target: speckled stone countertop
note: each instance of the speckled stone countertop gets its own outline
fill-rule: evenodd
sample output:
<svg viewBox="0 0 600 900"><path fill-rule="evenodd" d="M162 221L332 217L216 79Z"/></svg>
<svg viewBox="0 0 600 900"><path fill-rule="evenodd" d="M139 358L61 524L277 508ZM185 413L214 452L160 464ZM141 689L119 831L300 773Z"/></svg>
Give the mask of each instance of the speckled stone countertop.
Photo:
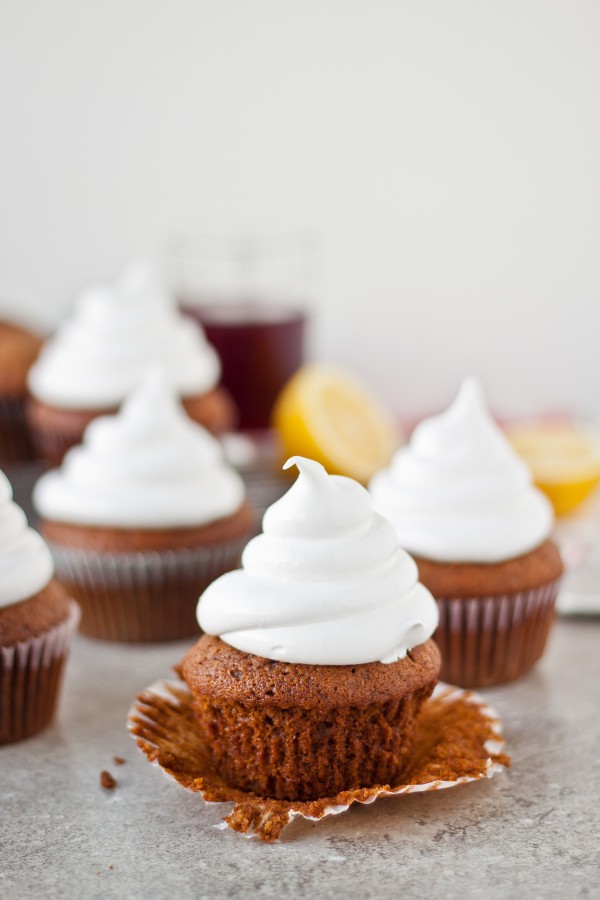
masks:
<svg viewBox="0 0 600 900"><path fill-rule="evenodd" d="M269 846L214 827L224 815L223 807L207 804L167 779L140 754L125 728L126 713L135 695L157 678L170 675L169 666L181 658L187 643L139 647L107 645L78 638L74 646L58 723L42 736L0 750L0 896L5 900L49 898L164 898L287 897L428 898L571 898L600 896L600 619L559 621L547 653L535 672L515 685L484 692L502 716L514 767L490 780L446 791L386 799L319 823L293 822L279 843ZM106 768L118 779L118 788L110 793L99 786L99 773ZM127 759L122 767L113 765L114 754Z"/></svg>

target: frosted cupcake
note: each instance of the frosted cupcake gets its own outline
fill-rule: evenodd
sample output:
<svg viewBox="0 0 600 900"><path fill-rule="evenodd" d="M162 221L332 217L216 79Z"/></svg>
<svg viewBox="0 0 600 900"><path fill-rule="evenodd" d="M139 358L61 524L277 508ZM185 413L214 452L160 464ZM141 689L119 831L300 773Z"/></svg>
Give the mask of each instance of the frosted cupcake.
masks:
<svg viewBox="0 0 600 900"><path fill-rule="evenodd" d="M161 362L170 382L178 393L189 416L217 435L233 427L235 415L231 397L218 385L221 370L217 353L207 342L199 324L181 315L149 266L138 264L130 267L113 288L93 288L84 293L77 304L71 317L45 346L29 374L28 384L31 397L28 407L28 416L33 438L42 457L56 466L68 448L81 442L85 427L96 417L114 412L139 381L149 363Z"/></svg>
<svg viewBox="0 0 600 900"><path fill-rule="evenodd" d="M25 416L25 404L27 393L27 374L40 349L42 342L39 337L23 327L7 321L0 321L0 465L5 466L30 461L34 456Z"/></svg>
<svg viewBox="0 0 600 900"><path fill-rule="evenodd" d="M431 694L439 668L439 652L430 638L439 620L434 599L418 581L416 565L399 546L391 524L373 512L368 492L351 478L327 475L320 463L294 456L285 466L296 465L301 474L287 494L266 511L262 533L245 548L241 568L215 581L200 598L197 618L206 635L186 654L180 670L192 692L200 732L213 757L219 774L232 786L264 796L281 799L308 799L331 796L347 788L391 783L401 771L410 752L414 722L424 701Z"/></svg>
<svg viewBox="0 0 600 900"><path fill-rule="evenodd" d="M35 486L33 500L56 563L58 577L82 608L81 631L94 637L126 641L166 640L187 636L198 631L195 615L197 596L213 579L236 566L253 525L253 515L246 501L242 479L225 462L219 441L187 416L160 369L153 368L130 395L117 415L98 418L87 427L82 445L69 450L61 467L44 475Z"/></svg>
<svg viewBox="0 0 600 900"><path fill-rule="evenodd" d="M409 445L398 450L390 466L373 478L370 489L375 508L393 522L401 545L416 558L421 580L439 601L440 622L436 637L442 653L443 679L464 686L485 686L514 679L526 672L541 657L554 616L555 601L562 565L558 549L549 538L553 524L553 511L546 497L532 485L531 475L487 411L479 384L472 379L465 380L455 401L445 413L422 422L414 432Z"/></svg>
<svg viewBox="0 0 600 900"><path fill-rule="evenodd" d="M4 474L0 472L0 744L16 741L39 732L52 721L56 708L62 674L70 642L77 625L78 609L53 578L53 564L50 552L40 536L28 527L24 513L12 500L11 487Z"/></svg>

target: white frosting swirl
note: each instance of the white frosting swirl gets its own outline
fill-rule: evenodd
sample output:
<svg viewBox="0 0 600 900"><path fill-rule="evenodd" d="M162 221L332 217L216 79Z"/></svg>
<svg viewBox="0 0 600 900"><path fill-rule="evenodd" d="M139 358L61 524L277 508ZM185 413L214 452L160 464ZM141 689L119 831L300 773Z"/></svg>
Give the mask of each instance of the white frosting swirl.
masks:
<svg viewBox="0 0 600 900"><path fill-rule="evenodd" d="M400 543L411 553L439 562L477 562L492 563L522 555L539 546L549 536L553 522L552 508L546 497L533 486L530 473L524 462L518 458L508 441L487 410L479 383L473 379L465 379L454 403L442 414L423 421L414 431L409 445L398 450L389 467L376 475L369 486L374 507L389 518L395 526Z"/></svg>
<svg viewBox="0 0 600 900"><path fill-rule="evenodd" d="M294 456L285 466L297 465L300 475L287 494L267 510L263 522L264 533L251 540L244 551L241 569L224 575L211 584L200 598L197 615L200 627L238 649L259 656L294 663L332 665L352 665L379 661L387 663L403 658L408 650L430 638L438 623L437 603L419 582L415 563L399 546L391 524L374 512L367 490L348 477L330 476L318 462Z"/></svg>
<svg viewBox="0 0 600 900"><path fill-rule="evenodd" d="M131 265L112 288L91 288L82 295L71 316L45 345L29 373L28 384L32 395L43 402L65 408L86 409L105 409L118 405L139 382L147 365L155 361L163 365L170 381L181 396L204 393L214 387L220 376L220 362L214 349L207 341L200 325L179 313L172 298L166 294L153 269L143 262Z"/></svg>
<svg viewBox="0 0 600 900"><path fill-rule="evenodd" d="M25 514L12 500L12 488L4 474L0 471L0 608L14 604L30 598L47 586L53 575L53 563L51 555L40 535L28 526Z"/></svg>
<svg viewBox="0 0 600 900"><path fill-rule="evenodd" d="M160 369L151 367L138 387L127 399L117 415L100 417L92 421L86 430L82 445L72 448L66 455L61 468L43 475L34 487L33 500L39 514L48 519L88 525L145 529L202 525L232 514L240 508L246 492L240 476L226 464L221 446L215 438L187 416Z"/></svg>

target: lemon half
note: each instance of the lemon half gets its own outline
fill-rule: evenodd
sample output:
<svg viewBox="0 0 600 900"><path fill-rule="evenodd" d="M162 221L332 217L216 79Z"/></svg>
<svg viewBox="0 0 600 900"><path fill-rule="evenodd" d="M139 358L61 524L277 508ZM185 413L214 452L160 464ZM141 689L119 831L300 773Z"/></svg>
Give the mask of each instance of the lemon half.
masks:
<svg viewBox="0 0 600 900"><path fill-rule="evenodd" d="M388 463L399 441L399 435L392 418L370 391L343 370L323 364L310 364L299 370L283 389L276 402L273 413L273 424L281 440L283 452L286 456L299 455L314 459L323 464L330 473L346 475L364 483Z"/></svg>
<svg viewBox="0 0 600 900"><path fill-rule="evenodd" d="M515 449L529 465L536 485L548 495L558 516L569 513L588 497L600 481L600 431L587 427L568 423L546 424L527 423L506 429L508 436Z"/></svg>

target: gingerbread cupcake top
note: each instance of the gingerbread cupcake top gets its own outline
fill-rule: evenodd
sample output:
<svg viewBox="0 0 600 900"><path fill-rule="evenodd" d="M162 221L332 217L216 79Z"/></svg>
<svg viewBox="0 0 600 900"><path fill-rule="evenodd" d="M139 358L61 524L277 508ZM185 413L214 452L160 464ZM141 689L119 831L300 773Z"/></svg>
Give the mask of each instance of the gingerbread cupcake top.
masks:
<svg viewBox="0 0 600 900"><path fill-rule="evenodd" d="M300 475L287 494L267 510L263 522L263 533L249 542L242 556L242 569L224 575L207 588L198 605L198 623L206 633L216 635L235 648L259 656L292 663L328 665L351 665L380 661L388 664L404 657L409 649L427 640L437 628L438 615L435 601L420 583L415 563L399 546L392 525L372 510L371 498L363 487L348 477L330 476L318 462L294 456L285 466L297 465Z"/></svg>
<svg viewBox="0 0 600 900"><path fill-rule="evenodd" d="M188 417L160 367L151 367L117 414L94 419L85 431L83 444L68 451L61 467L42 476L34 488L33 499L37 510L44 519L83 525L146 529L196 526L215 521L235 513L244 503L245 491L242 479L226 462L220 443L201 426Z"/></svg>
<svg viewBox="0 0 600 900"><path fill-rule="evenodd" d="M53 564L51 555L41 536L28 526L25 514L12 500L12 488L4 474L0 471L0 608L27 600L45 588L51 580L53 573Z"/></svg>
<svg viewBox="0 0 600 900"><path fill-rule="evenodd" d="M204 393L213 388L220 378L220 363L214 348L207 342L200 325L177 312L174 301L165 291L152 267L145 263L137 263L130 266L113 287L91 288L82 295L71 316L45 346L29 373L28 387L35 399L58 407L90 410L116 407L137 384L149 362L159 361L164 367L170 382L181 397Z"/></svg>
<svg viewBox="0 0 600 900"><path fill-rule="evenodd" d="M487 410L479 382L466 378L456 399L446 412L421 422L414 431L409 444L397 451L389 467L376 475L370 486L374 507L393 522L402 546L415 555L440 562L473 562L494 563L527 553L544 543L552 529L553 515L549 501L533 484L528 467L517 456L508 441Z"/></svg>

